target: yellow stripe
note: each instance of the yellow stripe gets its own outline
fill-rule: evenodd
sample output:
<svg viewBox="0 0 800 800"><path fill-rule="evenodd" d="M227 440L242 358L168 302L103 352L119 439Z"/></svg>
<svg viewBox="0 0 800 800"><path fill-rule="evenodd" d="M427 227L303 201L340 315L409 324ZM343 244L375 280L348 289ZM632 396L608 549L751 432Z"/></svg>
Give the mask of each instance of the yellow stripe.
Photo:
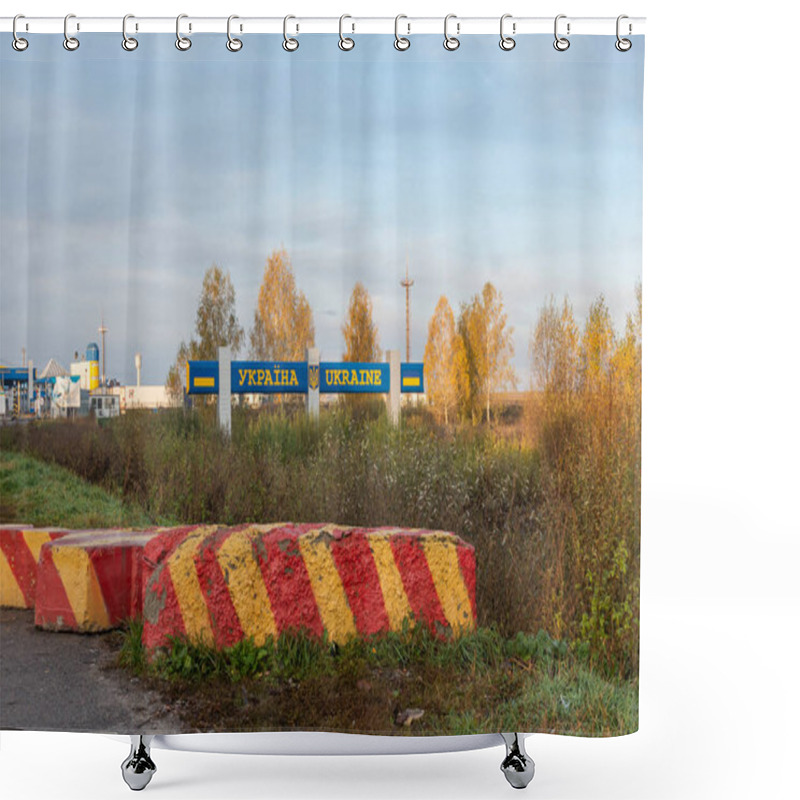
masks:
<svg viewBox="0 0 800 800"><path fill-rule="evenodd" d="M277 636L277 628L262 574L254 556L251 536L244 532L238 532L230 535L217 552L217 561L225 577L229 593L245 636L252 638L258 646L263 645L268 637Z"/></svg>
<svg viewBox="0 0 800 800"><path fill-rule="evenodd" d="M367 537L372 553L378 575L386 612L389 620L391 630L396 631L401 629L404 620L410 617L411 609L393 553L389 540L390 532L379 534L371 534Z"/></svg>
<svg viewBox="0 0 800 800"><path fill-rule="evenodd" d="M35 562L38 563L40 552L43 544L51 540L51 535L50 531L32 530L24 530L22 534L28 548L32 555Z"/></svg>
<svg viewBox="0 0 800 800"><path fill-rule="evenodd" d="M79 534L71 534L56 541L62 546L76 546L86 548L135 545L143 546L155 536L156 532L121 532L105 535L100 532L87 535Z"/></svg>
<svg viewBox="0 0 800 800"><path fill-rule="evenodd" d="M194 379L194 387L206 387L213 388L215 384L215 379L212 377L198 377Z"/></svg>
<svg viewBox="0 0 800 800"><path fill-rule="evenodd" d="M407 377L402 379L402 386L416 387L420 386L420 379L417 377Z"/></svg>
<svg viewBox="0 0 800 800"><path fill-rule="evenodd" d="M2 551L0 551L0 606L19 608L26 608L25 598L13 573L6 557Z"/></svg>
<svg viewBox="0 0 800 800"><path fill-rule="evenodd" d="M332 557L327 541L328 537L324 535L304 534L298 538L299 547L307 569L311 585L320 613L324 627L333 642L344 642L356 635L356 629L352 612L349 606L342 582Z"/></svg>
<svg viewBox="0 0 800 800"><path fill-rule="evenodd" d="M60 578L80 631L100 631L111 627L105 603L89 554L83 548L54 546L50 549L54 565Z"/></svg>
<svg viewBox="0 0 800 800"><path fill-rule="evenodd" d="M185 383L187 393L191 387L190 376L190 365L188 359L185 365L186 372L186 376Z"/></svg>
<svg viewBox="0 0 800 800"><path fill-rule="evenodd" d="M186 633L190 639L203 641L208 644L213 644L210 616L202 592L194 560L195 554L210 530L201 528L189 534L182 544L178 546L168 560L170 575L179 605Z"/></svg>
<svg viewBox="0 0 800 800"><path fill-rule="evenodd" d="M475 621L472 616L472 610L468 592L461 574L455 542L440 535L423 535L421 539L423 548L440 603L450 626L455 634L474 628Z"/></svg>

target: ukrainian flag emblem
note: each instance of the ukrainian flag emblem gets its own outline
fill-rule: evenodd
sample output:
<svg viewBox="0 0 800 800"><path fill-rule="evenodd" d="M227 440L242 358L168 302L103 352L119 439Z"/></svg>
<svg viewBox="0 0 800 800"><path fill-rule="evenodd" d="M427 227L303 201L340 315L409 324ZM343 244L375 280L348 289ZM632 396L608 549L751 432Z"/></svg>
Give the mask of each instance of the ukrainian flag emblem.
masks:
<svg viewBox="0 0 800 800"><path fill-rule="evenodd" d="M319 389L320 369L319 365L309 365L308 370L308 381L309 389L315 391Z"/></svg>

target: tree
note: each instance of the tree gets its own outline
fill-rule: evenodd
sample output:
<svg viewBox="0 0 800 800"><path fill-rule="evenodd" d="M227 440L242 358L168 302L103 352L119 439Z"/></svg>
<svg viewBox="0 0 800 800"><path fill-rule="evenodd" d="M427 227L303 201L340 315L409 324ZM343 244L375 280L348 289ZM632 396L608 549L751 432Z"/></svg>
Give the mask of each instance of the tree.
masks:
<svg viewBox="0 0 800 800"><path fill-rule="evenodd" d="M428 337L424 357L426 392L428 399L447 424L452 411L456 409L460 400L466 395L468 379L466 351L462 339L457 332L453 311L446 297L441 295L428 327Z"/></svg>
<svg viewBox="0 0 800 800"><path fill-rule="evenodd" d="M191 340L188 345L185 341L181 341L175 363L169 369L166 384L166 388L169 395L174 399L178 399L182 397L186 378L186 361L197 358L193 349L197 343Z"/></svg>
<svg viewBox="0 0 800 800"><path fill-rule="evenodd" d="M574 318L572 307L565 296L560 312L551 296L542 308L530 341L530 354L537 387L544 392L563 395L574 393L578 387L579 349L579 330Z"/></svg>
<svg viewBox="0 0 800 800"><path fill-rule="evenodd" d="M235 292L230 275L214 264L205 273L196 313L195 324L195 336L188 342L182 341L174 364L170 367L166 382L168 392L173 396L180 396L185 379L186 360L217 360L219 347L230 346L234 354L240 350L244 334L237 317L235 309Z"/></svg>
<svg viewBox="0 0 800 800"><path fill-rule="evenodd" d="M487 281L481 293L475 296L470 303L462 307L459 323L459 332L463 341L467 359L470 388L470 404L474 415L479 405L485 404L487 421L491 421L491 395L506 385L516 385L516 377L511 362L514 351L512 337L514 328L507 325L507 315L503 309L502 295Z"/></svg>
<svg viewBox="0 0 800 800"><path fill-rule="evenodd" d="M304 359L306 349L314 346L315 330L311 308L304 294L297 288L293 268L286 249L274 250L267 260L258 296L250 338L251 351L255 358L263 360L288 361L299 361Z"/></svg>
<svg viewBox="0 0 800 800"><path fill-rule="evenodd" d="M641 284L637 284L636 289L637 306L634 312L627 315L625 333L619 340L611 360L612 385L619 400L620 412L624 419L628 429L638 446L638 438L640 430L641 414L642 354L642 293Z"/></svg>
<svg viewBox="0 0 800 800"><path fill-rule="evenodd" d="M597 393L607 386L610 375L611 363L615 348L615 336L612 319L602 294L591 304L581 340L581 377L584 389L590 393Z"/></svg>
<svg viewBox="0 0 800 800"><path fill-rule="evenodd" d="M243 340L243 330L238 321L235 309L235 292L229 272L224 274L217 265L213 265L205 273L200 297L198 303L195 326L197 337L197 346L194 358L205 360L215 360L218 356L218 347L229 346L235 355L240 350Z"/></svg>
<svg viewBox="0 0 800 800"><path fill-rule="evenodd" d="M376 362L381 360L381 355L377 327L372 319L372 302L367 290L361 282L357 282L351 295L345 322L342 327L345 344L345 351L343 355L343 362Z"/></svg>

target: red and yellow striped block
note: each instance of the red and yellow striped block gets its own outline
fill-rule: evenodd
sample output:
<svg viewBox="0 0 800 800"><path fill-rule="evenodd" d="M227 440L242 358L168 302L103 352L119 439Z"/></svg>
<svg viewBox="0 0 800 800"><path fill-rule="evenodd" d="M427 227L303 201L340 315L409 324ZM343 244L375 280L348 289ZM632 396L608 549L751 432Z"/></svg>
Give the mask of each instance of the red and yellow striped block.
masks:
<svg viewBox="0 0 800 800"><path fill-rule="evenodd" d="M0 605L15 608L30 608L34 607L37 578L37 565L41 549L44 544L67 535L68 531L54 528L40 529L25 525L3 525L0 529Z"/></svg>
<svg viewBox="0 0 800 800"><path fill-rule="evenodd" d="M144 644L149 650L168 645L170 637L186 637L223 648L248 637L260 644L286 630L304 631L315 637L326 633L333 642L343 642L354 636L400 630L407 619L424 620L437 634L457 635L476 626L474 547L449 532L386 528L363 529L332 525L296 525L280 523L214 531L169 532L155 537L144 547Z"/></svg>
<svg viewBox="0 0 800 800"><path fill-rule="evenodd" d="M125 619L140 616L142 609L142 557L146 543L159 534L157 529L145 531L102 530L74 532L42 547L39 559L35 607L35 624L40 628L81 632L96 632L118 627ZM197 526L176 529L185 533Z"/></svg>

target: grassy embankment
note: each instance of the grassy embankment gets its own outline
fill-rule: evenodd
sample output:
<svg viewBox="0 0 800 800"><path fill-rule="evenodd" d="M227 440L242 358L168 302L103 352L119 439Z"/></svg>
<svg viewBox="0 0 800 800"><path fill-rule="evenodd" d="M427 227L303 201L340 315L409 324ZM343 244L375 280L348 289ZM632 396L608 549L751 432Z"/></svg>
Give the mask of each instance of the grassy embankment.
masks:
<svg viewBox="0 0 800 800"><path fill-rule="evenodd" d="M78 529L119 527L124 528L149 526L155 523L166 524L163 519L153 520L142 510L104 490L77 477L67 469L15 452L1 451L0 456L0 523L26 523L39 527L65 527Z"/></svg>

